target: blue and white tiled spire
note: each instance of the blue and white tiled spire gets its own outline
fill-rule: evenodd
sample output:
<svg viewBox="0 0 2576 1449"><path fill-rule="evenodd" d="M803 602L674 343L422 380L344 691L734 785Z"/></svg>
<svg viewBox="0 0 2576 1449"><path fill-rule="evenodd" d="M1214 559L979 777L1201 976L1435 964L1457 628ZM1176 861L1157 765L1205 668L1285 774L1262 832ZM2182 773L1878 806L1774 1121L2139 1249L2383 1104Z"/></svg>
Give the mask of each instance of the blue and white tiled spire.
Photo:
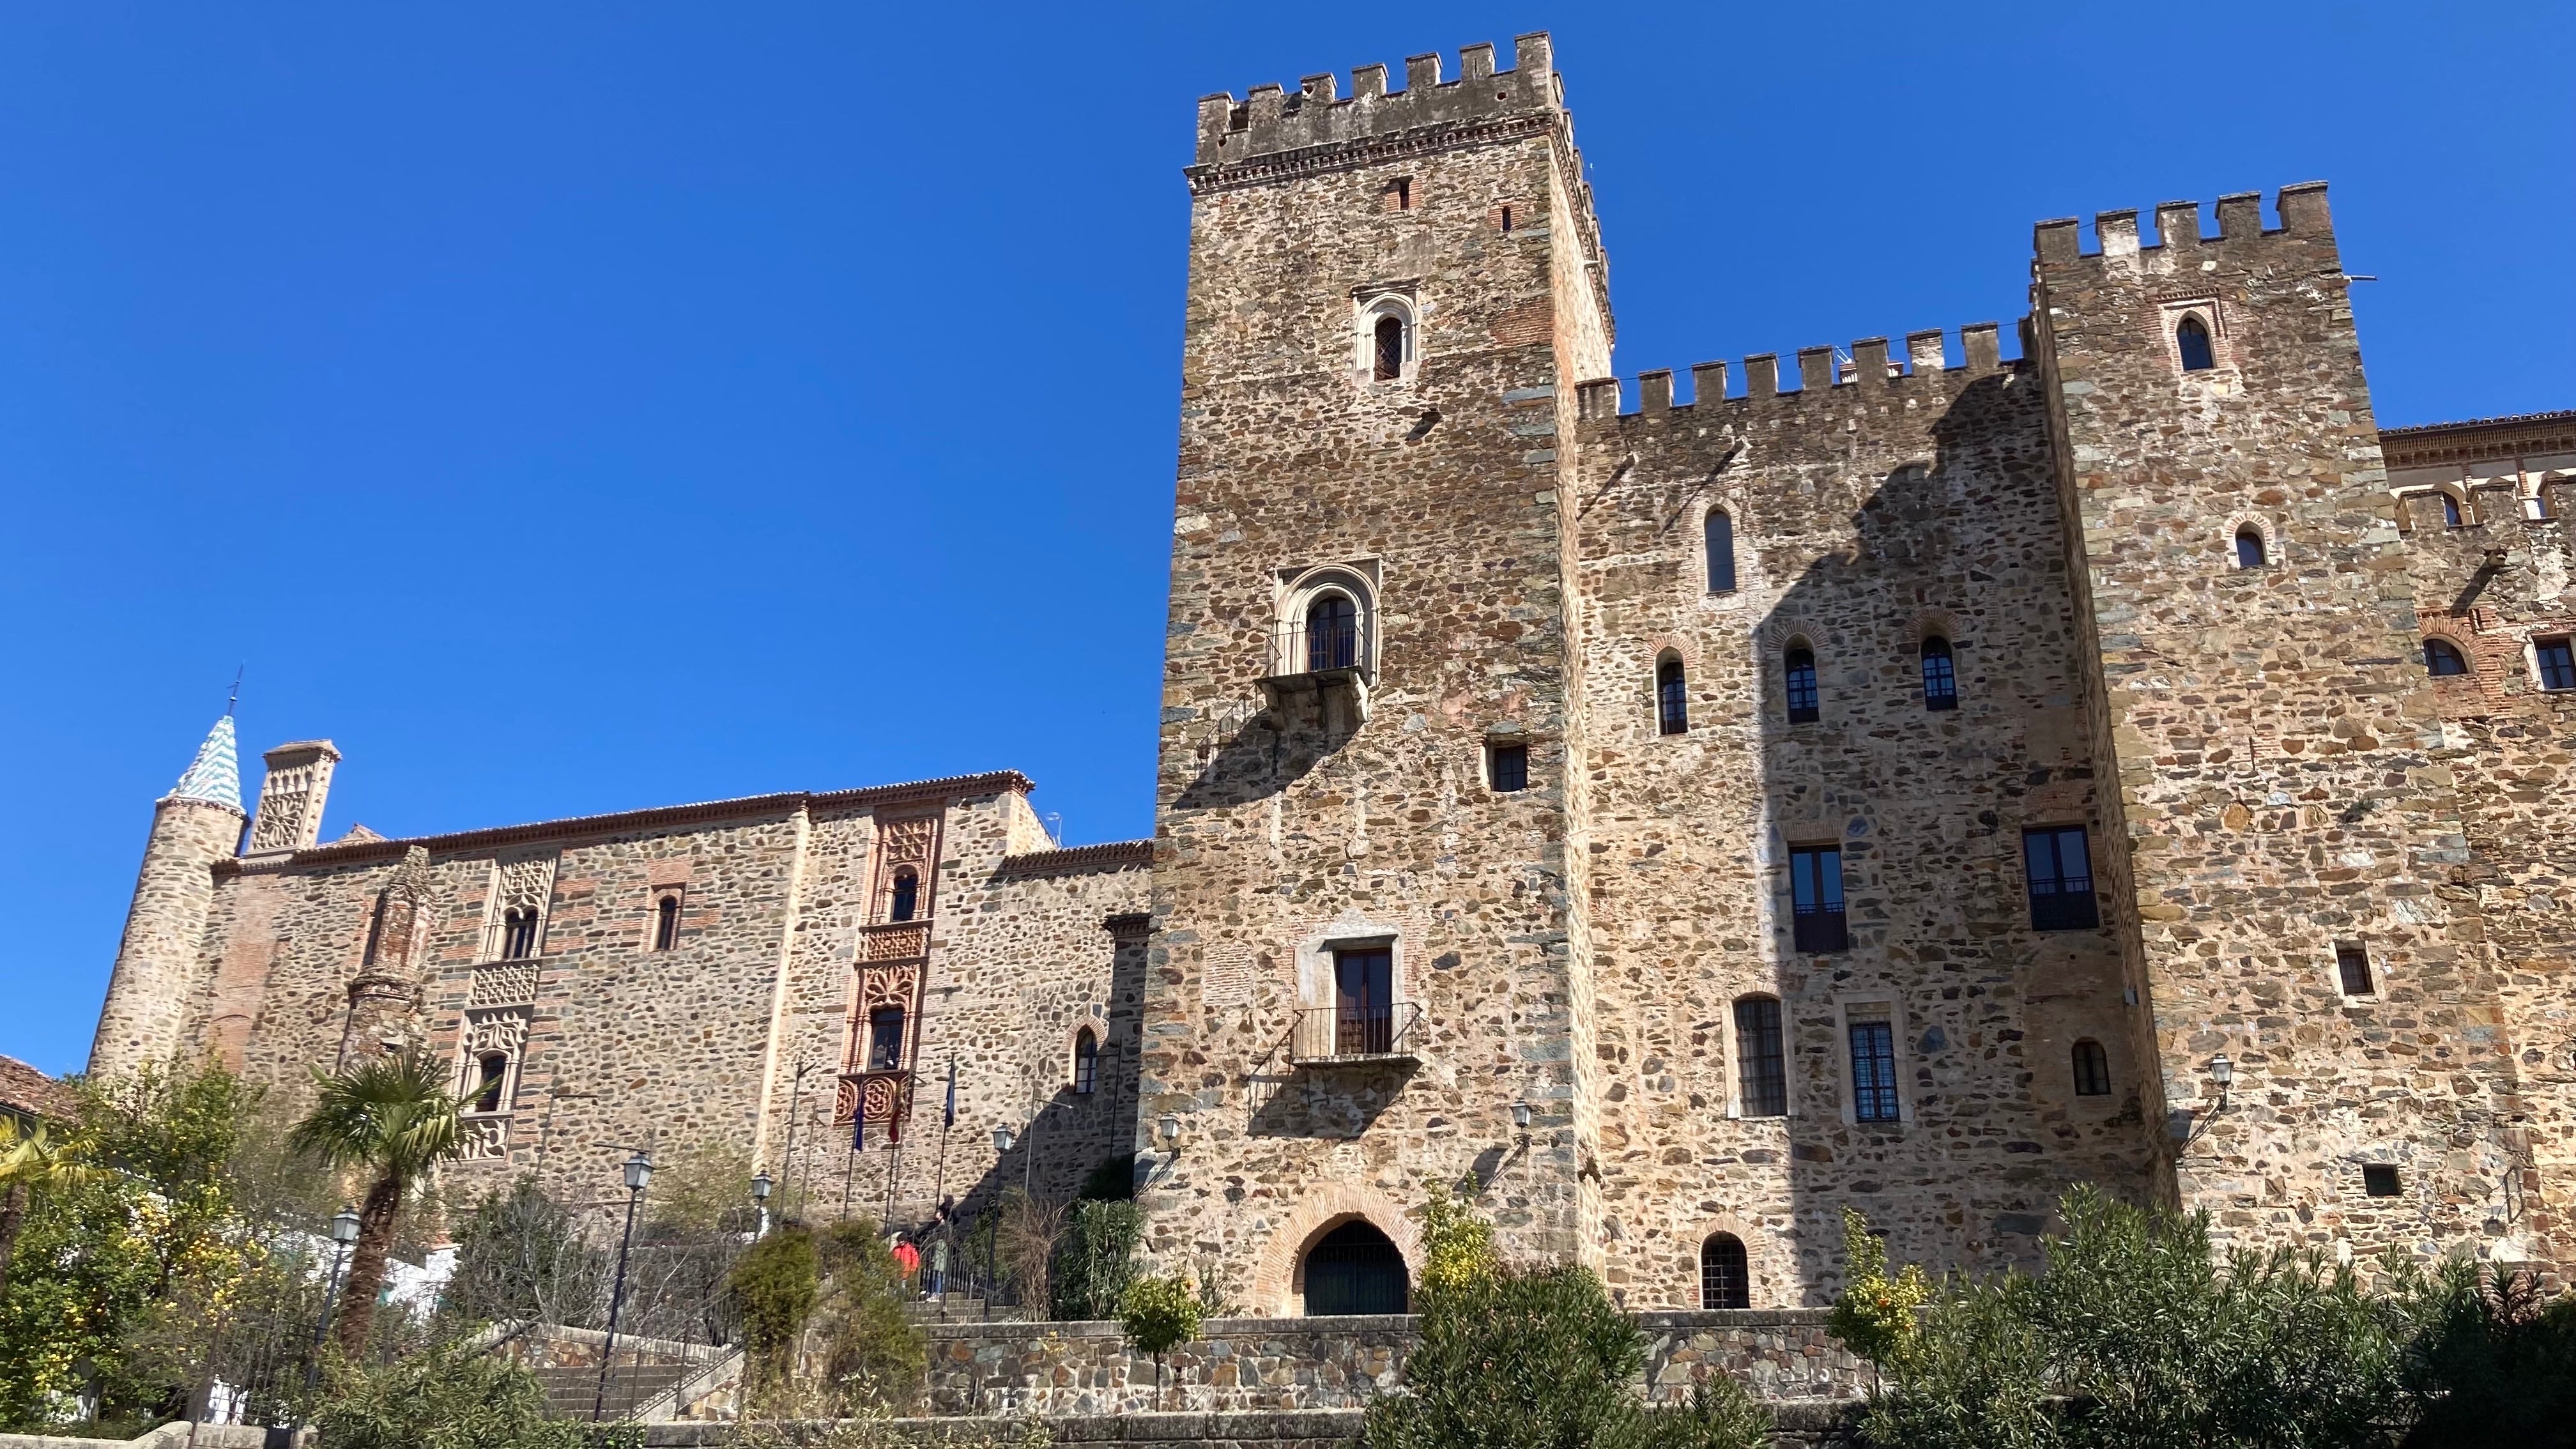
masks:
<svg viewBox="0 0 2576 1449"><path fill-rule="evenodd" d="M217 721L169 797L211 802L242 811L235 724L229 713Z"/></svg>

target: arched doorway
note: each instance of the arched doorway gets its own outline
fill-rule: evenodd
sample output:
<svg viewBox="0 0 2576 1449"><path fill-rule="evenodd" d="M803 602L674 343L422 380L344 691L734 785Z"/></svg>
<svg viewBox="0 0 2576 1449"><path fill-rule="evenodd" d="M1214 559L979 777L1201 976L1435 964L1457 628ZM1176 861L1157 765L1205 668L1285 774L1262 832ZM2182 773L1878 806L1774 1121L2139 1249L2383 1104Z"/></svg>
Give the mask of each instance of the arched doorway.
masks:
<svg viewBox="0 0 2576 1449"><path fill-rule="evenodd" d="M1355 1219L1329 1231L1307 1251L1303 1267L1305 1313L1309 1316L1401 1314L1408 1308L1408 1274L1402 1255L1386 1235L1366 1221Z"/></svg>

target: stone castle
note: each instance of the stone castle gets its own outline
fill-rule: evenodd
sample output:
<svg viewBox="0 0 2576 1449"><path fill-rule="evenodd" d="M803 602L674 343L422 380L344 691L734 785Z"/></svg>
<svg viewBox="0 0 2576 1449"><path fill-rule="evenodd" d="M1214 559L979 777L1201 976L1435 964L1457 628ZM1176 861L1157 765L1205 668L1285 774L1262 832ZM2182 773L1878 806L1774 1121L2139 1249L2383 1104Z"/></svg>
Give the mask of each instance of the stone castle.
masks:
<svg viewBox="0 0 2576 1449"><path fill-rule="evenodd" d="M2231 1242L2444 1252L2563 1268L2576 1245L2576 813L2563 804L2576 704L2576 597L2558 492L2576 483L2576 412L2397 429L2376 426L2323 185L2184 203L2038 224L2014 361L1993 323L1799 350L1792 384L1771 354L1614 381L1607 260L1547 37L1531 35L1500 68L1492 47L1362 71L1200 101L1155 838L1061 849L1013 772L713 802L412 839L318 835L337 751L318 740L269 750L255 814L243 811L228 718L156 813L91 1066L207 1050L264 1080L404 1046L453 1062L473 1133L457 1197L529 1172L569 1195L613 1196L617 1161L643 1141L744 1145L816 1206L921 1218L1023 1184L1058 1198L1127 1156L1157 1259L1221 1265L1244 1306L1271 1315L1398 1309L1430 1185L1465 1180L1515 1256L1579 1258L1635 1309L1816 1305L1833 1292L1846 1207L1936 1269L2031 1262L2057 1196L2079 1182L2209 1210Z"/></svg>

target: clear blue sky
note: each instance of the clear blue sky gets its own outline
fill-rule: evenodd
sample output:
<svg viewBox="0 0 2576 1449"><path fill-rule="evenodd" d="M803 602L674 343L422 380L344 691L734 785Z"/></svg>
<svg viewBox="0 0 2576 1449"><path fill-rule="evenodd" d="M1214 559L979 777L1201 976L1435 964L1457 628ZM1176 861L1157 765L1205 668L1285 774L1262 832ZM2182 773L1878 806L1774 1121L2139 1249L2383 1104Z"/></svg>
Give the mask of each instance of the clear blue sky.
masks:
<svg viewBox="0 0 2576 1449"><path fill-rule="evenodd" d="M2032 221L2326 177L2347 254L2378 408L2388 424L2576 406L2575 9L2566 5L1546 6L1069 7L556 5L449 10L21 4L0 15L0 589L11 648L0 719L14 823L0 852L15 904L0 940L0 1050L57 1071L82 1064L148 822L245 663L244 748L328 736L346 753L324 829L412 834L783 789L840 787L1012 765L1077 843L1148 833L1194 98L1439 49L1552 28L1610 247L1622 372L2021 314Z"/></svg>

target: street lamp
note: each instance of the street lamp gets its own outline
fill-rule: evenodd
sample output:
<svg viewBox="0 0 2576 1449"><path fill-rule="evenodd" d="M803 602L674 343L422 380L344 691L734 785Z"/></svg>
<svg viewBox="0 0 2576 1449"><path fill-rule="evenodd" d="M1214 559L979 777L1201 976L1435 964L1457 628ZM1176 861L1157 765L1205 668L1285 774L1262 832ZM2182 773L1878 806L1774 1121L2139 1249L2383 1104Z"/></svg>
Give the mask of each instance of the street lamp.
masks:
<svg viewBox="0 0 2576 1449"><path fill-rule="evenodd" d="M1158 1126L1159 1134L1168 1148L1177 1143L1181 1128L1180 1120L1176 1114L1165 1114L1159 1119Z"/></svg>
<svg viewBox="0 0 2576 1449"><path fill-rule="evenodd" d="M2212 1082L2219 1088L2219 1109L2224 1110L2228 1102L2229 1090L2233 1078L2234 1064L2223 1052L2214 1056L2209 1065L2209 1071Z"/></svg>
<svg viewBox="0 0 2576 1449"><path fill-rule="evenodd" d="M330 1235L336 1246L332 1269L326 1283L326 1296L308 1355L303 1384L308 1400L314 1386L318 1370L318 1357L332 1318L342 1272L349 1250L361 1233L362 1220L353 1207L345 1204L330 1222ZM300 1406L293 1426L299 1433L304 1419Z"/></svg>
<svg viewBox="0 0 2576 1449"><path fill-rule="evenodd" d="M1525 1099L1515 1100L1511 1107L1511 1117L1515 1130L1520 1133L1525 1142L1532 1119L1533 1113L1530 1103Z"/></svg>
<svg viewBox="0 0 2576 1449"><path fill-rule="evenodd" d="M602 1353L602 1363L591 1419L595 1424L602 1411L613 1359L613 1352L622 1302L623 1287L636 1212L654 1169L649 1149L638 1149L623 1165L623 1176L630 1195Z"/></svg>
<svg viewBox="0 0 2576 1449"><path fill-rule="evenodd" d="M755 1237L764 1237L768 1226L768 1213L767 1202L773 1190L775 1180L764 1170L753 1177L750 1185L752 1197L758 1211L758 1222Z"/></svg>

